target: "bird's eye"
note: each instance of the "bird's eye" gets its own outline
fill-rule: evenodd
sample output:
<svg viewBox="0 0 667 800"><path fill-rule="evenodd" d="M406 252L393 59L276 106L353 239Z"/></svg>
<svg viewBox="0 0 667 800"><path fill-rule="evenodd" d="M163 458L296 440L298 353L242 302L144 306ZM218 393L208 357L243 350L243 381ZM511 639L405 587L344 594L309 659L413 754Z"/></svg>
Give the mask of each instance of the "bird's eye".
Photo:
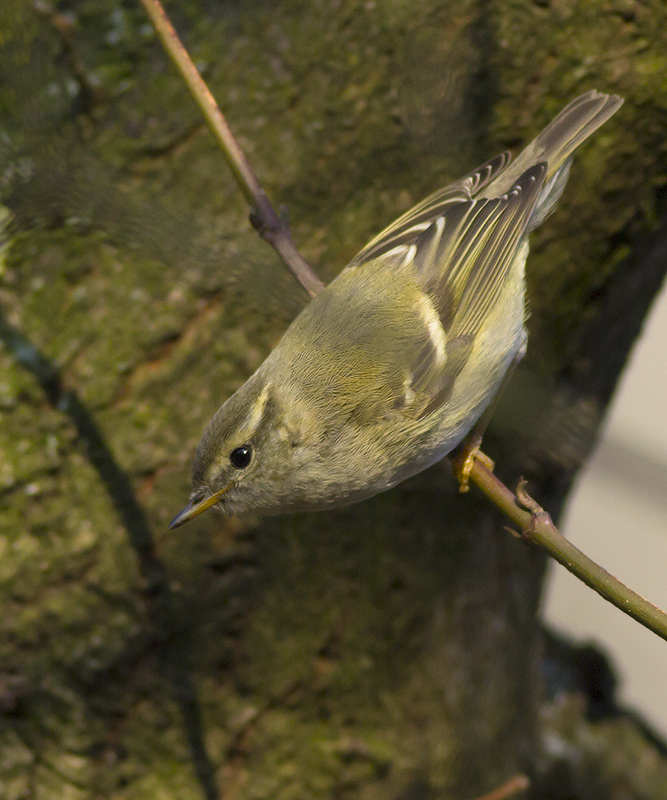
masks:
<svg viewBox="0 0 667 800"><path fill-rule="evenodd" d="M252 456L252 450L250 446L246 445L241 446L236 448L231 452L229 457L232 465L235 469L245 469L250 463Z"/></svg>

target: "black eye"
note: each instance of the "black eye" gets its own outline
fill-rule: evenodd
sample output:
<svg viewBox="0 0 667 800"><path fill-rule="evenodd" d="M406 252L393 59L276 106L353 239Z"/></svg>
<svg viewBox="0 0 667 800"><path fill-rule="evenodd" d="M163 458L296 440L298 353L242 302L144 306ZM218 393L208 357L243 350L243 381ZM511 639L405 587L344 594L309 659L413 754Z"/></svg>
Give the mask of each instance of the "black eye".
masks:
<svg viewBox="0 0 667 800"><path fill-rule="evenodd" d="M252 450L250 446L246 445L242 445L232 451L229 458L233 467L237 469L245 469L249 464L252 457Z"/></svg>

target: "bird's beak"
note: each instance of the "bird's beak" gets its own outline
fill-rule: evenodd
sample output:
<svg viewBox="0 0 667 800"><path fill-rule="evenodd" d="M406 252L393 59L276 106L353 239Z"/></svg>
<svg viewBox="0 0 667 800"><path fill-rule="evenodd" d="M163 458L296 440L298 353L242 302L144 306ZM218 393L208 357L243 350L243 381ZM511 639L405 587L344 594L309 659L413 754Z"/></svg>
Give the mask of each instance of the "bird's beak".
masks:
<svg viewBox="0 0 667 800"><path fill-rule="evenodd" d="M222 495L228 491L232 484L230 483L222 489L210 496L202 499L200 495L195 496L191 502L172 520L169 526L169 530L173 530L198 516L203 512L218 502Z"/></svg>

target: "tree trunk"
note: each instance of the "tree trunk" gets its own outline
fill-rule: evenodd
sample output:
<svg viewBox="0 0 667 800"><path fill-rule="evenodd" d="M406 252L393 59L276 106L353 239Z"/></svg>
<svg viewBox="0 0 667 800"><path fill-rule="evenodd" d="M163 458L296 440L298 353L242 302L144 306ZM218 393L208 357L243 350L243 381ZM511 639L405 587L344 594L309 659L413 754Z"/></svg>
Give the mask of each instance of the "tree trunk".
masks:
<svg viewBox="0 0 667 800"><path fill-rule="evenodd" d="M5 134L0 146L3 200L12 215L5 269L0 273L2 560L0 783L5 797L342 798L409 800L476 797L523 771L547 797L609 797L616 780L635 797L659 797L667 775L664 754L652 763L655 793L638 758L618 773L603 768L619 756L612 744L579 761L555 755L545 731L589 730L584 709L569 698L570 717L543 698L539 607L545 560L506 532L502 517L474 491L460 496L444 462L376 499L339 511L267 520L224 520L210 513L172 534L165 527L187 498L193 450L211 414L258 365L307 298L247 223L247 211L220 154L137 6L97 0L68 3L77 21L19 1L3 6L0 92ZM421 2L283 2L268 4L173 4L174 21L271 197L290 209L294 239L325 281L331 278L373 234L413 203L507 147L520 148L576 95L591 88L620 93L627 104L578 154L557 213L535 234L528 270L531 317L528 357L503 398L485 446L510 486L525 474L533 496L557 518L575 474L589 453L609 399L667 265L667 219L664 214L667 10L664 2ZM632 727L626 753L653 747ZM612 741L619 728L604 720L595 733ZM572 747L586 753L583 734Z"/></svg>

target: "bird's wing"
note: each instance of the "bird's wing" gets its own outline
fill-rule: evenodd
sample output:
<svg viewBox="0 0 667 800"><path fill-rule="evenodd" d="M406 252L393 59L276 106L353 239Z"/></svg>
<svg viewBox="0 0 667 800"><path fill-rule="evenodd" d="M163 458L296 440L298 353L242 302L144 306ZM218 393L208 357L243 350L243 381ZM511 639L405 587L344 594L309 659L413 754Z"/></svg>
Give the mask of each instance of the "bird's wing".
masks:
<svg viewBox="0 0 667 800"><path fill-rule="evenodd" d="M460 204L443 217L435 220L416 242L412 254L412 262L422 285L436 303L443 327L449 337L476 335L487 313L493 306L512 268L527 225L541 191L546 171L546 164L540 163L525 172L513 187L505 194L498 198L473 200Z"/></svg>
<svg viewBox="0 0 667 800"><path fill-rule="evenodd" d="M419 354L413 368L415 394L427 399L418 416L430 413L446 401L456 378L467 362L478 334L489 311L493 308L517 258L526 226L539 196L546 172L546 165L541 163L526 171L508 193L498 198L473 200L458 203L431 224L405 254L406 263L411 260L421 284L434 306L446 344L446 361L438 365L435 351L424 351Z"/></svg>
<svg viewBox="0 0 667 800"><path fill-rule="evenodd" d="M457 376L466 365L485 317L494 306L515 262L526 227L540 194L546 172L546 164L540 163L527 170L504 195L490 198L473 197L509 164L509 154L503 154L456 183L433 195L409 211L366 246L351 264L362 269L370 260L392 262L398 268L411 267L424 295L423 317L412 331L415 340L411 348L405 375L394 388L397 396L385 398L388 405L416 417L423 417L444 404L450 395ZM366 307L363 314L368 317L372 311Z"/></svg>
<svg viewBox="0 0 667 800"><path fill-rule="evenodd" d="M504 152L474 170L466 176L431 195L405 213L368 243L352 260L351 265L358 266L378 257L390 253L394 256L399 257L406 252L429 227L435 219L444 215L451 209L469 200L478 192L498 176L510 164L511 156L510 152Z"/></svg>

